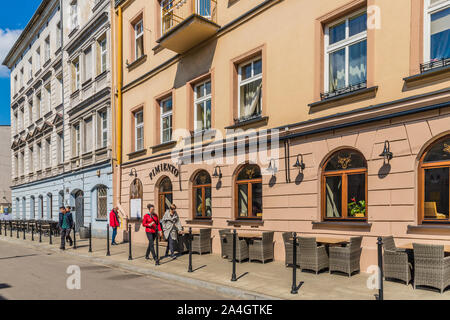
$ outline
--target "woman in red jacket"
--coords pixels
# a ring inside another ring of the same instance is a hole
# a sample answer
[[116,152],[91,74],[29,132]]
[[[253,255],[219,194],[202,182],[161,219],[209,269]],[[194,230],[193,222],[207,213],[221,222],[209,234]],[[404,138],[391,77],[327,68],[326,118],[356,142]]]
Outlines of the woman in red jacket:
[[113,230],[112,235],[112,240],[111,245],[117,245],[117,242],[116,244],[115,240],[117,233],[117,229],[120,225],[119,216],[119,209],[117,206],[113,208],[110,213],[110,226],[112,229]]
[[150,252],[152,253],[152,257],[156,262],[156,255],[154,247],[154,241],[158,235],[158,232],[160,236],[162,231],[160,223],[153,204],[147,204],[148,212],[144,217],[142,224],[146,229],[146,234],[149,242],[145,257],[148,261]]

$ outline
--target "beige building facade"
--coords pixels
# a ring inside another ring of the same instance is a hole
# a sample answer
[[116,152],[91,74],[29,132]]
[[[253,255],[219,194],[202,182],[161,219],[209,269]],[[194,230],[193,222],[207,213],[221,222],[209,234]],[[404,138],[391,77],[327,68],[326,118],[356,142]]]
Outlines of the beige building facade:
[[[160,216],[171,202],[176,204],[184,226],[213,228],[213,251],[220,252],[219,229],[227,228],[252,231],[275,230],[275,259],[285,259],[282,232],[295,231],[302,236],[363,237],[362,270],[376,263],[376,240],[378,236],[394,235],[398,243],[422,242],[445,243],[450,242],[449,225],[450,110],[449,23],[450,1],[421,0],[379,1],[368,0],[306,1],[255,0],[249,1],[156,1],[131,0],[114,2],[113,38],[116,45],[114,71],[116,98],[113,104],[116,112],[114,200],[130,218],[140,200],[143,212],[147,203],[154,203]],[[146,242],[145,232],[138,221],[131,219],[137,233],[133,240]]]

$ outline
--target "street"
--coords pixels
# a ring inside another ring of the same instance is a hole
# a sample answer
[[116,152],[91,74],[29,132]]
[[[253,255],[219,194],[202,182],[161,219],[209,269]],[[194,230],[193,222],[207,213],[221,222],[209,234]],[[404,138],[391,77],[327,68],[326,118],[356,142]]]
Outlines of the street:
[[[211,291],[199,289],[192,289],[177,283],[173,284],[157,278],[128,272],[87,262],[79,258],[57,253],[49,253],[15,244],[0,241],[0,300],[4,299],[31,300],[39,299],[59,300],[63,299],[74,300],[112,299],[123,300],[162,300],[181,299],[197,300],[226,299],[228,298]],[[77,268],[79,266],[81,273],[80,289],[67,289],[67,280]]]

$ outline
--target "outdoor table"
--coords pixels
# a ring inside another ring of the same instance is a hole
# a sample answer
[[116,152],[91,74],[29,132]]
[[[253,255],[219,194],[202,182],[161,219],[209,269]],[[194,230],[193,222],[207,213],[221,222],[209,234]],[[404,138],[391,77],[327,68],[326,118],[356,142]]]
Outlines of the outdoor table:
[[262,234],[258,233],[246,232],[238,232],[237,235],[237,237],[247,239],[262,238]]
[[[323,244],[329,246],[335,245],[334,246],[347,244],[349,241],[348,239],[342,238],[323,237],[316,237],[316,242],[320,244]],[[290,241],[294,240],[293,239],[291,236]]]
[[[405,244],[397,246],[400,249],[413,250],[413,245],[412,243],[408,243],[406,244]],[[450,253],[450,245],[444,245],[444,252],[449,253]]]
[[[192,229],[192,234],[195,235],[199,235],[200,233],[199,229]],[[189,229],[186,230],[186,229],[182,231],[181,230],[181,234],[185,235],[189,234]]]

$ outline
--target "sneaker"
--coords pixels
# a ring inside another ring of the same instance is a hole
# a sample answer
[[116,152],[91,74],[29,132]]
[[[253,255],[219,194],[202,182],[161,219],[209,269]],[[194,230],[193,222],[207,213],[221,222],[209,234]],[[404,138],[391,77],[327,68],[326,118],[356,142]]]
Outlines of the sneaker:
[[64,247],[60,247],[60,250],[65,250],[65,248]]
[[177,258],[177,255],[173,254],[170,255],[170,256],[173,260]]
[[150,260],[150,257],[149,256],[145,256],[146,261],[147,260]]
[[73,241],[71,241],[69,245],[72,246],[73,246]]

